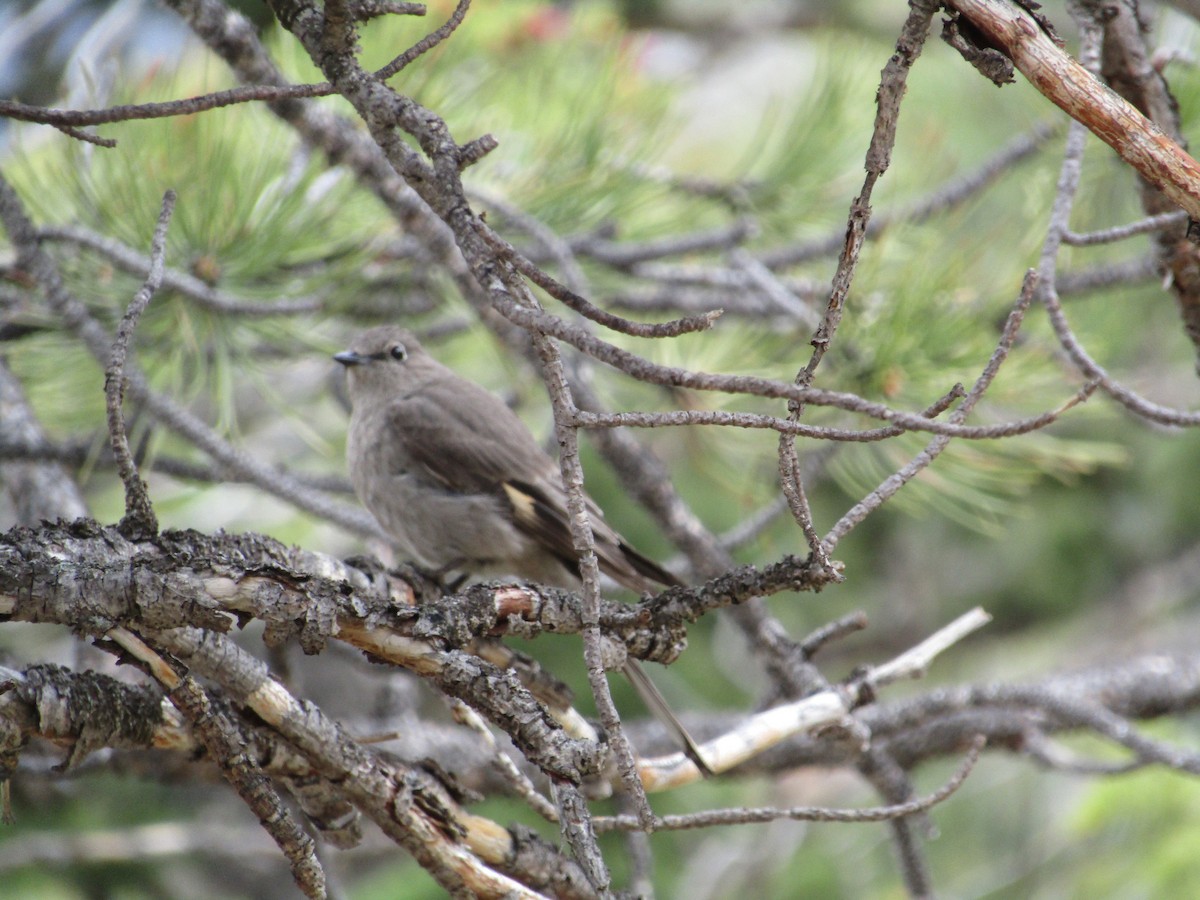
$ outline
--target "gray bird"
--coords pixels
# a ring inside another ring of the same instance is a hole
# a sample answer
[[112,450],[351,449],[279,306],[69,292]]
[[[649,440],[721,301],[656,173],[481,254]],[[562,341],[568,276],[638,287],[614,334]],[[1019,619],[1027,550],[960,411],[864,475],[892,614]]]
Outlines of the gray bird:
[[[351,476],[359,500],[374,514],[404,559],[437,572],[501,573],[573,589],[580,585],[579,567],[570,533],[566,499],[557,464],[544,452],[522,421],[497,396],[434,360],[408,331],[391,325],[368,329],[333,359],[345,366],[352,411],[346,450]],[[640,593],[682,582],[631,547],[604,520],[599,507],[587,497],[599,568],[618,584]],[[643,670],[629,657],[623,669],[649,708],[675,734],[687,755],[704,774],[711,774],[696,745]]]

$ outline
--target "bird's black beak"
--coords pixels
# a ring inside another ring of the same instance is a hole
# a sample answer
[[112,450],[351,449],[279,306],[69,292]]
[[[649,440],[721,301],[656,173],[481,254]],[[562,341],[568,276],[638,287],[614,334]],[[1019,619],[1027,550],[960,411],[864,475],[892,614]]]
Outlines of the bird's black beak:
[[348,368],[355,366],[364,364],[371,361],[371,357],[363,355],[351,350],[346,350],[333,355],[333,359],[342,365]]

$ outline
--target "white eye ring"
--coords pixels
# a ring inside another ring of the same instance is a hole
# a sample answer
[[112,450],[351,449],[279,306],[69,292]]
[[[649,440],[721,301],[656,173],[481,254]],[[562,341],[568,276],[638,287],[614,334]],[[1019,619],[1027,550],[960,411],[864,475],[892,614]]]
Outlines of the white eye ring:
[[407,350],[402,343],[395,343],[389,347],[388,352],[391,357],[399,361],[407,360],[408,354]]

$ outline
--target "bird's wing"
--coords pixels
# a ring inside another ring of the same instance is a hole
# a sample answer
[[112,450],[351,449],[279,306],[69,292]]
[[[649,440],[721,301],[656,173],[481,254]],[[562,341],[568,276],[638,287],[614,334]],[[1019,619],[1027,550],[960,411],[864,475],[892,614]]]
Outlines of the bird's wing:
[[699,747],[687,729],[678,718],[654,683],[633,657],[628,657],[623,667],[623,671],[635,688],[646,707],[669,731],[683,752],[693,763],[704,777],[711,777],[715,774],[706,761]]
[[[477,386],[458,386],[456,395],[442,397],[435,390],[396,399],[389,405],[387,433],[394,438],[398,469],[415,470],[453,493],[491,493],[504,498],[511,508],[514,524],[564,563],[568,570],[578,575],[578,562],[571,535],[566,497],[557,473],[557,465],[536,442],[522,421],[495,397]],[[651,590],[654,582],[667,586],[680,584],[675,577],[627,545],[621,536],[608,526],[599,507],[587,498],[600,568],[610,577],[638,593]],[[470,410],[485,411],[473,419],[466,418]]]
[[[467,398],[451,396],[441,397],[438,392],[428,391],[392,400],[388,407],[387,433],[395,448],[395,465],[396,470],[417,471],[454,493],[492,493],[509,480],[537,480],[553,463],[532,437],[527,428],[501,401],[484,391],[487,403],[464,403]],[[482,411],[473,419],[468,418],[471,410]]]

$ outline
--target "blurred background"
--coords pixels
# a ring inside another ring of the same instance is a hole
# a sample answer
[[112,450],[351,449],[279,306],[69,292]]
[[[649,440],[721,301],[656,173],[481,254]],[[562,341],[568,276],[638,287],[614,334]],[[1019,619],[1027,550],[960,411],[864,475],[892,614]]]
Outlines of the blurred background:
[[[670,341],[617,340],[665,364],[791,379],[806,359],[814,312],[822,311],[850,201],[860,188],[878,81],[907,10],[902,2],[479,2],[453,37],[393,82],[445,118],[459,143],[490,132],[500,146],[465,176],[489,222],[521,245],[519,210],[578,247],[612,240],[637,243],[746,220],[753,254],[830,244],[786,267],[782,276],[800,307],[734,306],[713,332]],[[229,314],[167,289],[146,311],[134,345],[153,386],[203,417],[232,443],[332,493],[344,492],[345,405],[331,357],[362,324],[400,320],[422,333],[444,362],[505,395],[538,434],[549,437],[549,408],[536,371],[494,339],[444,271],[345,170],[328,167],[264,108],[250,104],[185,117],[101,126],[115,151],[75,142],[48,128],[0,120],[0,165],[39,225],[87,229],[145,252],[164,189],[179,191],[167,263],[251,305],[311,298],[305,314]],[[889,699],[958,683],[1021,682],[1158,648],[1195,645],[1200,594],[1200,435],[1140,422],[1096,398],[1049,429],[1010,440],[954,444],[939,461],[837,547],[848,579],[818,595],[780,595],[769,603],[794,638],[857,608],[868,613],[871,628],[830,648],[820,661],[829,678],[892,656],[974,604],[996,616],[986,632],[942,658],[923,682],[888,690]],[[843,327],[817,384],[916,410],[983,369],[1027,269],[1037,264],[1061,156],[1065,118],[1022,80],[998,90],[933,36],[911,77],[892,166],[874,197],[875,214],[895,219],[866,249]],[[1189,897],[1200,883],[1200,784],[1162,769],[1102,780],[1040,770],[1026,759],[990,753],[956,798],[934,810],[929,863],[944,897]],[[51,754],[13,782],[17,825],[0,827],[0,895],[18,897],[294,896],[287,873],[247,812],[215,785],[203,790],[135,757],[104,753],[69,779],[51,775]],[[144,0],[10,2],[0,4],[0,97],[78,109],[183,97],[233,86],[233,78],[172,13]],[[661,896],[903,897],[885,826],[778,824],[654,836]],[[1194,355],[1171,297],[1144,264],[1152,243],[1145,235],[1120,244],[1064,249],[1059,270],[1100,286],[1063,294],[1073,326],[1104,367],[1157,402],[1194,409],[1200,401]],[[103,373],[26,288],[0,282],[0,350],[50,437],[67,451],[94,517],[112,523],[124,512],[120,482],[105,460]],[[807,550],[798,528],[778,507],[776,441],[770,433],[691,428],[638,433],[666,464],[676,487],[712,531],[732,536],[756,516],[766,523],[732,544],[740,561],[760,563]],[[388,551],[251,486],[223,479],[196,449],[131,409],[133,435],[163,527],[256,532],[336,556]],[[351,653],[336,650],[314,659],[285,655],[308,695],[365,733],[441,707],[406,677],[363,667]],[[747,711],[761,698],[763,677],[745,664],[745,638],[717,616],[691,629],[687,655],[655,676],[675,706],[690,712]],[[654,318],[721,305],[711,257],[623,268],[580,254],[592,301],[615,311]],[[882,444],[800,445],[820,533],[926,442],[908,435]],[[848,773],[803,768],[778,779],[717,779],[654,799],[662,814],[736,803],[872,805],[872,790]],[[1000,422],[1053,409],[1075,392],[1043,315],[1035,310],[977,419]],[[370,838],[364,848],[327,859],[350,898],[439,896],[440,889],[396,849]],[[1108,228],[1140,217],[1136,180],[1110,150],[1091,139],[1073,229]],[[1196,21],[1173,6],[1144,4],[1189,138],[1200,136]],[[76,295],[111,326],[142,280],[76,240],[47,241]],[[671,548],[590,446],[584,451],[589,490],[634,545],[675,566]],[[363,58],[379,67],[445,18],[453,4],[432,2],[428,19],[381,19],[364,28]],[[75,642],[50,628],[4,625],[0,661],[57,660],[80,666]],[[1035,147],[963,201],[918,218],[910,212],[1033,132]],[[319,80],[300,50],[256,2],[240,4],[293,81]],[[618,410],[669,407],[658,390],[603,371],[593,373],[604,400]],[[592,713],[577,644],[545,641],[524,647],[571,684]],[[1195,746],[1195,716],[1149,725],[1153,736]],[[671,403],[780,413],[771,403],[684,395]],[[535,821],[515,802],[493,797],[478,808],[499,821]],[[950,759],[915,773],[923,791],[940,784],[956,764]],[[1063,3],[1045,9],[1074,49],[1076,37]],[[845,416],[813,408],[807,421],[844,425]],[[0,529],[16,524],[15,510],[0,496]],[[614,683],[621,709],[639,709],[630,692]]]

